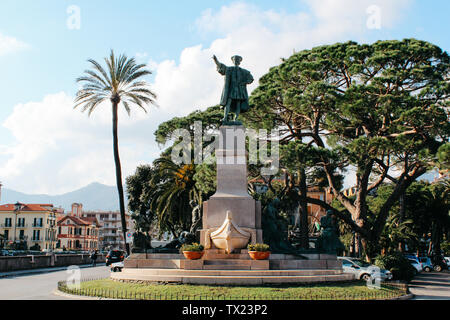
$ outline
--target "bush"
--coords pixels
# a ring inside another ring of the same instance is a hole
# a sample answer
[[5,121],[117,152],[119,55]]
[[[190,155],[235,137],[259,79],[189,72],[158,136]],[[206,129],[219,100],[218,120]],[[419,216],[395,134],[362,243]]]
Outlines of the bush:
[[450,241],[448,240],[441,243],[441,248],[442,254],[446,256],[450,256]]
[[187,251],[196,252],[200,252],[204,250],[204,246],[200,244],[196,243],[191,243],[193,244],[183,244],[180,249],[180,252]]
[[264,252],[271,250],[270,249],[269,245],[265,244],[262,244],[259,243],[255,244],[249,244],[247,248],[248,248],[249,251],[253,251]]
[[399,280],[410,281],[414,277],[415,273],[415,269],[408,260],[408,259],[404,257],[401,253],[395,253],[389,255],[381,256],[377,256],[375,260],[375,265],[383,269],[391,271],[394,280]]

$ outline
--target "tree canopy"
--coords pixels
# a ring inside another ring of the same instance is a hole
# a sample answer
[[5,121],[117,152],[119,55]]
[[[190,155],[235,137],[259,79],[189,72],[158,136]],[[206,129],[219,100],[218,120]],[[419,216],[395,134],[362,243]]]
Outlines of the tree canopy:
[[[305,144],[304,148],[313,148],[319,152],[314,164],[322,168],[334,196],[343,206],[344,210],[335,210],[336,214],[347,222],[363,239],[363,243],[369,256],[371,248],[367,246],[378,239],[385,225],[391,207],[410,184],[437,164],[444,162],[450,130],[448,114],[450,86],[449,81],[449,55],[438,47],[430,43],[413,39],[406,39],[402,41],[379,41],[370,45],[351,42],[322,46],[296,53],[260,79],[260,86],[252,93],[251,102],[254,106],[245,116],[248,124],[254,127],[278,128],[282,134],[282,141],[297,140]],[[372,212],[367,205],[367,194],[386,181],[391,181],[395,186],[389,196],[376,212]],[[347,198],[334,180],[336,168],[343,172],[353,169],[355,173],[356,187],[356,196],[354,200]],[[330,207],[325,203],[311,198],[307,201]]]

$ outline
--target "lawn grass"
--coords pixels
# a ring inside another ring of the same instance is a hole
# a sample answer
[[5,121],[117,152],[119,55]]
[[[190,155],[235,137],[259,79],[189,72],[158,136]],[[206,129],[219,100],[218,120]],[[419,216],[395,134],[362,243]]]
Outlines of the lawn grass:
[[183,284],[146,284],[118,282],[108,279],[83,282],[79,290],[71,290],[63,284],[58,287],[64,292],[81,295],[108,298],[152,300],[352,300],[385,299],[395,298],[406,294],[403,290],[387,285],[382,285],[381,289],[369,289],[364,281],[356,281],[335,283],[292,285],[236,286],[191,285]]

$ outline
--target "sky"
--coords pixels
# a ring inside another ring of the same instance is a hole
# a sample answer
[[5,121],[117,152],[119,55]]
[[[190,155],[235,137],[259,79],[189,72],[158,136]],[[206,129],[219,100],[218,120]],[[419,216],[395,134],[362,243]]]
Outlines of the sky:
[[[241,1],[212,0],[178,1],[98,0],[94,1],[76,0],[0,0],[0,181],[7,188],[27,193],[63,194],[95,182],[111,185],[116,184],[112,150],[111,113],[109,104],[101,105],[91,117],[73,108],[74,97],[79,87],[75,80],[89,67],[87,59],[103,60],[111,50],[133,56],[141,63],[146,63],[153,74],[146,79],[157,96],[157,107],[148,106],[148,115],[136,108],[129,117],[124,111],[119,116],[119,144],[124,178],[133,173],[138,165],[152,162],[161,153],[161,147],[155,142],[154,133],[159,124],[176,116],[183,116],[195,110],[202,110],[219,103],[223,82],[211,58],[214,54],[224,63],[231,64],[230,57],[236,54],[243,56],[242,67],[250,70],[257,79],[294,52],[320,45],[352,40],[362,43],[372,43],[378,40],[413,38],[432,42],[448,52],[450,48],[448,13],[450,9],[449,0],[267,0]],[[250,87],[250,92],[259,85],[256,81]],[[352,184],[350,176],[345,183]]]

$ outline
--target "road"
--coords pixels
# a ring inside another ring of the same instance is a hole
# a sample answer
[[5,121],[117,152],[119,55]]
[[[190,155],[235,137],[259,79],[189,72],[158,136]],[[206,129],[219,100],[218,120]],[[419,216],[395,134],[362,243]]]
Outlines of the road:
[[[70,275],[65,268],[64,270],[36,274],[28,275],[20,275],[4,278],[0,278],[0,300],[65,300],[69,298],[53,294],[59,281],[67,280]],[[440,273],[433,272],[429,273],[424,272],[414,278],[410,285],[410,290],[415,296],[414,300],[450,300],[450,271],[445,271]],[[98,267],[81,268],[80,270],[82,279],[97,279],[110,277],[110,268],[103,265]]]
[[[30,275],[19,275],[0,279],[0,300],[65,300],[66,298],[53,294],[53,292],[57,287],[58,281],[68,280],[69,274],[65,268],[64,270]],[[81,279],[94,279],[105,278],[110,275],[110,269],[104,265],[93,268],[80,268]]]
[[450,271],[444,271],[439,273],[437,272],[423,272],[414,278],[414,280],[409,284],[410,292],[414,294],[415,296],[414,300],[450,300]]

